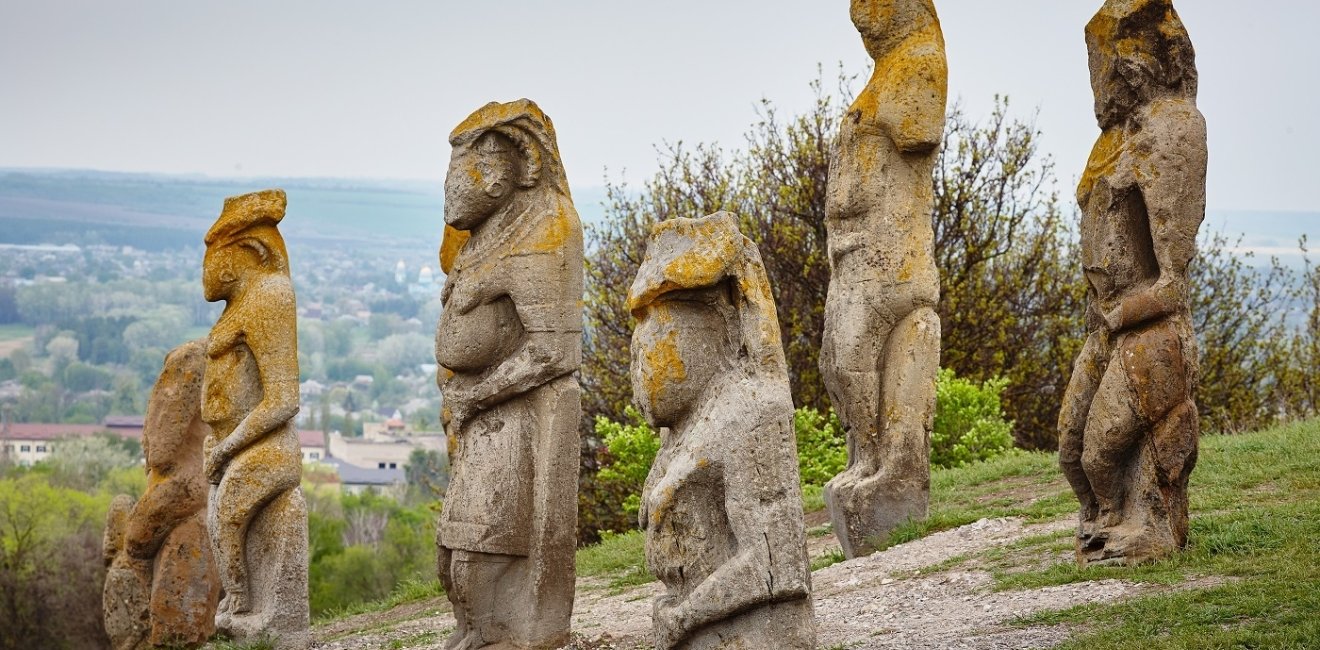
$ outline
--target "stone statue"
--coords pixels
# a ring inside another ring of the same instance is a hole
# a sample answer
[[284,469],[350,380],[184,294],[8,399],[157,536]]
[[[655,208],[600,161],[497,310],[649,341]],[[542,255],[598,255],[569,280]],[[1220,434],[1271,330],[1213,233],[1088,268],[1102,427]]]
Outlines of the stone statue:
[[832,157],[827,191],[826,222],[831,270],[820,359],[821,375],[847,436],[848,466],[825,486],[824,495],[837,537],[847,558],[870,554],[890,531],[908,519],[926,517],[929,497],[929,450],[940,349],[940,322],[934,308],[938,300],[939,280],[933,253],[932,174],[945,121],[947,70],[941,28],[931,0],[851,0],[851,17],[876,65],[872,77],[845,115]]
[[657,224],[627,301],[638,323],[631,342],[633,397],[651,425],[660,428],[661,446],[645,484],[639,518],[646,532],[647,565],[667,588],[654,602],[653,621],[657,649],[705,650],[755,648],[815,649],[815,633],[789,381],[773,300],[757,246],[740,233],[733,214],[719,213],[700,219],[674,219]]
[[276,227],[285,214],[286,198],[282,190],[269,190],[226,199],[220,217],[207,234],[203,274],[205,299],[227,303],[211,332],[206,349],[202,415],[213,431],[206,441],[205,472],[211,485],[208,509],[208,526],[224,592],[216,620],[218,630],[239,642],[268,636],[282,649],[305,649],[310,645],[307,577],[308,565],[307,509],[301,490],[301,451],[293,419],[299,409],[299,396],[295,298],[284,241]]
[[1205,120],[1195,105],[1197,80],[1192,43],[1170,0],[1109,0],[1085,28],[1096,114],[1101,131],[1077,191],[1081,212],[1082,263],[1088,286],[1088,338],[1075,364],[1059,418],[1061,466],[1081,504],[1076,550],[1079,564],[1133,564],[1165,556],[1185,546],[1188,522],[1187,484],[1197,456],[1198,416],[1193,396],[1198,380],[1198,353],[1190,316],[1187,273],[1205,206],[1207,139]]
[[202,473],[202,447],[209,430],[200,417],[206,341],[202,339],[185,343],[169,353],[150,397],[143,441],[149,483],[145,492],[135,506],[127,496],[116,497],[110,512],[105,547],[109,567],[104,594],[106,628],[114,650],[133,650],[152,647],[198,647],[212,636],[220,588],[205,521],[208,488]]
[[457,626],[446,647],[461,650],[487,647],[528,649],[557,648],[568,641],[574,596],[580,397],[576,376],[581,359],[583,268],[583,239],[550,119],[532,102],[525,99],[505,104],[489,103],[469,116],[449,135],[453,151],[445,185],[445,236],[440,260],[447,273],[436,339],[437,379],[444,398],[446,426],[453,444],[453,474],[437,529],[439,575],[454,609]]

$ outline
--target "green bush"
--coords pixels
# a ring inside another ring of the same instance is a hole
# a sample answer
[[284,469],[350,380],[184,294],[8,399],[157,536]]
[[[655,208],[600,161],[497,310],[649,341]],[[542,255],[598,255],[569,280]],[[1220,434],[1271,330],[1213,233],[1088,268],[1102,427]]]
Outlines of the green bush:
[[956,376],[952,370],[942,369],[937,380],[936,411],[932,433],[931,465],[938,467],[957,467],[998,456],[1013,446],[1012,423],[1003,417],[1001,394],[1009,381],[996,377],[979,384]]
[[846,441],[842,427],[835,413],[831,410],[824,414],[808,406],[795,410],[793,421],[797,444],[800,478],[802,486],[823,486],[826,482],[845,468],[847,463]]
[[640,509],[640,495],[646,479],[660,446],[659,438],[646,423],[640,414],[631,406],[624,411],[632,424],[614,422],[603,416],[597,416],[595,423],[595,435],[602,440],[609,453],[608,464],[603,465],[597,475],[598,480],[611,483],[622,488],[626,496],[621,505],[629,520],[634,522]]

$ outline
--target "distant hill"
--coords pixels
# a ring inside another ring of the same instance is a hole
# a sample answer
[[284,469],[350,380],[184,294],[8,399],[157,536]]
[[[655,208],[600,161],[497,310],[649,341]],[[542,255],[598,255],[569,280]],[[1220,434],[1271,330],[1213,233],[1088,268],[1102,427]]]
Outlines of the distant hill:
[[[225,197],[271,187],[283,188],[289,195],[288,213],[282,229],[290,239],[352,241],[356,240],[426,242],[428,246],[438,244],[443,222],[442,179],[434,183],[343,179],[216,178],[193,176],[119,173],[78,170],[59,171],[14,169],[0,171],[0,243],[30,244],[54,243],[131,245],[148,250],[201,245],[202,236],[218,214]],[[602,191],[596,188],[577,189],[575,199],[584,220],[599,218]]]

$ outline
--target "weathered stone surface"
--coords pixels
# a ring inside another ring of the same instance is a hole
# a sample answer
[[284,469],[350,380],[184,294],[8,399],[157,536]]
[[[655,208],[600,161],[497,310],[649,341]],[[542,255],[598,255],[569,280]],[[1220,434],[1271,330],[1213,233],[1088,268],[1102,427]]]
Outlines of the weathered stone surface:
[[1101,131],[1076,194],[1082,211],[1082,262],[1089,288],[1088,338],[1075,364],[1059,418],[1061,466],[1081,503],[1076,555],[1079,563],[1134,564],[1168,555],[1185,545],[1188,520],[1187,484],[1197,456],[1198,420],[1193,396],[1198,374],[1197,346],[1190,318],[1187,268],[1195,253],[1195,238],[1204,215],[1207,154],[1206,125],[1195,104],[1197,81],[1193,48],[1187,33],[1169,0],[1109,0],[1086,28],[1096,115]]
[[831,161],[826,224],[831,268],[820,362],[821,375],[846,433],[849,453],[848,467],[825,486],[824,494],[836,534],[848,558],[869,554],[888,532],[910,518],[925,518],[929,497],[929,449],[940,348],[940,322],[933,308],[938,301],[939,283],[933,251],[931,175],[946,116],[947,71],[941,27],[931,0],[852,0],[851,17],[876,65],[872,77],[844,117]]
[[197,647],[212,635],[220,587],[205,526],[207,488],[202,472],[202,446],[209,429],[201,419],[201,385],[205,367],[205,339],[185,343],[168,354],[149,401],[143,443],[148,474],[148,488],[135,506],[126,496],[117,497],[112,506],[105,545],[109,569],[104,596],[106,626],[114,648],[165,647]]
[[206,236],[203,284],[207,301],[226,300],[226,307],[211,332],[206,347],[202,416],[213,432],[206,440],[205,473],[211,483],[206,522],[225,594],[216,616],[217,630],[240,642],[268,637],[281,649],[305,649],[310,645],[307,581],[307,509],[300,489],[301,451],[293,420],[299,408],[295,297],[289,273],[288,254],[277,226],[284,215],[286,197],[279,189],[226,198],[222,214]]
[[629,306],[638,322],[632,341],[632,378],[635,400],[651,424],[661,428],[661,448],[644,486],[640,521],[646,532],[646,553],[649,569],[665,584],[666,592],[653,603],[656,648],[697,650],[768,648],[787,650],[816,647],[789,383],[773,300],[757,246],[740,234],[734,215],[719,213],[700,219],[674,219],[656,225],[629,297]]
[[559,155],[553,124],[534,103],[526,99],[505,104],[491,103],[476,111],[451,132],[452,157],[445,185],[445,236],[440,255],[447,277],[442,296],[444,307],[436,334],[438,382],[444,397],[446,428],[451,438],[453,474],[437,530],[439,576],[454,607],[457,626],[446,648],[557,648],[568,640],[574,592],[580,396],[576,373],[581,359],[583,267],[582,233]]

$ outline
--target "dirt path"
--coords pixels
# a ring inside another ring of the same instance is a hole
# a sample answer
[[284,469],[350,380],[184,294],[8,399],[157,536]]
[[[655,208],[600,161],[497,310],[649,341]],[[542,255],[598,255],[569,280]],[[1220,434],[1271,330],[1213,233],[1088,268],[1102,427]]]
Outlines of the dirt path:
[[[1027,539],[1062,535],[1073,525],[1071,519],[1028,526],[1020,519],[988,519],[913,541],[864,558],[834,564],[812,574],[820,648],[879,649],[953,649],[982,650],[1050,647],[1066,639],[1071,631],[1063,626],[1019,628],[1006,625],[1014,618],[1043,610],[1060,609],[1086,603],[1107,602],[1171,588],[1108,580],[1016,591],[993,592],[993,575],[974,556]],[[652,599],[661,589],[657,582],[613,594],[600,580],[579,579],[573,624],[578,639],[569,647],[579,650],[631,650],[647,647]],[[349,619],[316,630],[318,650],[416,649],[440,650],[454,621],[442,599]],[[1067,552],[1036,550],[1026,563],[1044,565],[1069,560]],[[812,557],[837,544],[831,535],[811,538]],[[1172,588],[1207,587],[1214,580],[1198,580]]]

